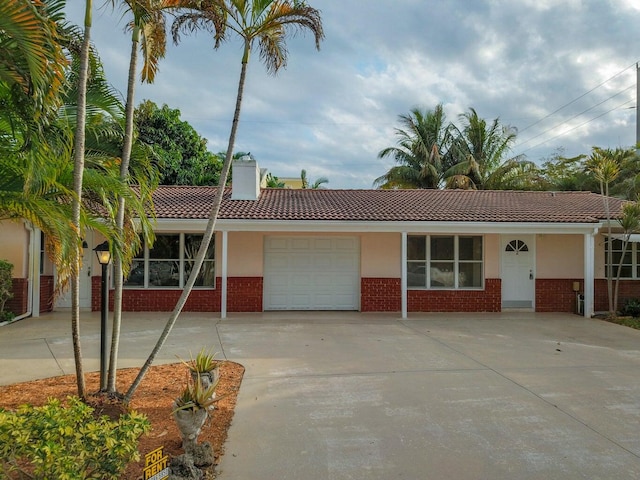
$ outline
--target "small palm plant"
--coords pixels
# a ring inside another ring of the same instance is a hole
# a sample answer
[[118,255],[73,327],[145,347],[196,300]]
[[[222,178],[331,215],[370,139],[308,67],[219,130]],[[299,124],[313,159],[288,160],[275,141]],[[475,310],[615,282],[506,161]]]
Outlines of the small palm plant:
[[198,378],[202,381],[205,388],[217,383],[219,379],[219,367],[222,362],[215,358],[216,354],[213,350],[207,350],[203,347],[198,353],[195,358],[192,355],[189,361],[182,361],[189,369],[194,380]]
[[198,437],[209,414],[209,410],[213,409],[214,404],[221,398],[216,398],[215,391],[217,382],[207,387],[204,386],[202,380],[197,376],[195,380],[189,375],[186,386],[178,397],[174,400],[173,407],[173,415],[181,435],[183,448],[187,452],[191,452],[196,445]]

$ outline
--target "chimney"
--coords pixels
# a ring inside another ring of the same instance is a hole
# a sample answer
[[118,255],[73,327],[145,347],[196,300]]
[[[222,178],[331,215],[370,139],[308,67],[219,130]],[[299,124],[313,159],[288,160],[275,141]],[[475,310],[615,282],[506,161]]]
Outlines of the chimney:
[[231,200],[257,200],[260,194],[260,183],[261,177],[260,170],[255,159],[249,155],[245,155],[238,159],[233,161],[232,166],[232,191]]

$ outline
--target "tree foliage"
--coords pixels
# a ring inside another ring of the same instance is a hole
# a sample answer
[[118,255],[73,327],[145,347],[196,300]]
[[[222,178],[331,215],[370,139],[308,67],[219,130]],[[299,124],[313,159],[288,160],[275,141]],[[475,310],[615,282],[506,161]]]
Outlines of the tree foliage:
[[438,105],[434,110],[412,109],[409,115],[400,115],[401,128],[395,129],[398,140],[396,146],[385,148],[378,154],[379,158],[393,157],[398,165],[393,167],[385,174],[375,180],[374,185],[380,188],[443,188],[466,189],[532,189],[538,184],[538,170],[535,164],[522,157],[507,157],[516,136],[516,129],[501,124],[498,118],[490,122],[480,117],[473,108],[460,116],[461,126],[447,122],[442,105]]
[[166,104],[159,108],[154,102],[146,100],[136,108],[135,117],[139,140],[151,147],[161,173],[160,184],[167,185],[218,185],[222,161],[220,157],[207,150],[207,139],[200,136],[188,122],[182,120],[180,110],[170,108]]

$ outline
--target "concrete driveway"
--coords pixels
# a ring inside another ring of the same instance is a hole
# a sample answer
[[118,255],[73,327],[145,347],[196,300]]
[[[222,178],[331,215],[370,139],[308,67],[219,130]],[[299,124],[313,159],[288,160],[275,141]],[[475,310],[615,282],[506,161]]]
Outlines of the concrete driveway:
[[[490,314],[423,314],[402,321],[395,315],[346,313],[295,313],[234,315],[222,321],[202,314],[184,314],[162,352],[159,362],[172,362],[205,345],[213,345],[227,358],[243,364],[246,370],[220,471],[220,480],[381,479],[640,479],[640,331],[573,315],[516,313]],[[39,377],[73,372],[67,317],[56,314],[0,328],[0,385],[33,377],[32,365],[46,366]],[[166,314],[126,314],[121,366],[141,365],[165,320]],[[99,317],[93,313],[83,320],[83,348],[89,367],[97,364]]]

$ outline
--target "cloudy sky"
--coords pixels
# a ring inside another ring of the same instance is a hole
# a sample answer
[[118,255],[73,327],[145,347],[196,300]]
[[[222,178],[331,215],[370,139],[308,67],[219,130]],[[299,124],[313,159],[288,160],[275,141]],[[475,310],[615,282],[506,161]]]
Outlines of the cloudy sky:
[[[442,102],[449,120],[457,121],[459,115],[473,106],[481,117],[514,126],[520,131],[512,155],[523,154],[538,163],[562,147],[566,156],[588,153],[592,145],[606,147],[629,146],[635,144],[636,120],[636,62],[640,61],[640,0],[308,0],[311,5],[321,11],[326,38],[317,52],[310,34],[289,39],[289,66],[275,77],[267,75],[256,54],[250,63],[235,151],[250,151],[262,167],[279,177],[298,177],[304,168],[312,181],[321,176],[329,178],[328,188],[371,188],[373,180],[393,166],[392,159],[378,159],[379,150],[396,144],[394,129],[399,126],[398,117],[416,107],[431,109]],[[216,51],[206,31],[184,37],[178,46],[171,45],[154,84],[138,86],[137,103],[145,98],[180,110],[183,118],[208,140],[209,149],[215,153],[226,149],[239,77],[241,53],[239,42],[231,39]],[[96,0],[92,35],[111,83],[125,94],[131,37],[124,33],[125,16]],[[68,0],[67,12],[70,20],[81,25],[84,1]]]

